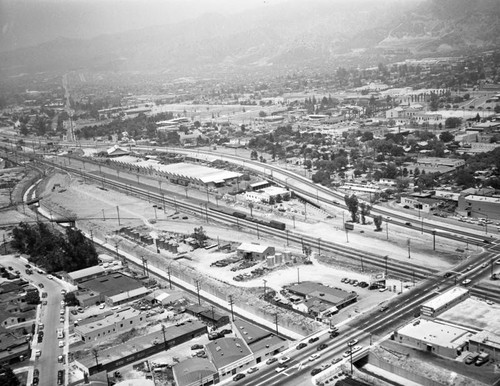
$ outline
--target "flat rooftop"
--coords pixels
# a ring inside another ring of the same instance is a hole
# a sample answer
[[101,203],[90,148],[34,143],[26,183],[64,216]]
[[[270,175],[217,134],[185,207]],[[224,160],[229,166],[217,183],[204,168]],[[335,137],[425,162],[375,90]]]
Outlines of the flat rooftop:
[[[125,343],[114,346],[104,350],[99,350],[99,362],[103,365],[133,354],[152,346],[154,344],[164,344],[163,335],[160,327],[158,324],[159,330],[144,336],[137,337],[130,340]],[[167,340],[173,340],[188,333],[196,331],[203,328],[206,330],[206,326],[202,323],[196,320],[188,320],[176,325],[166,327],[165,334]],[[95,365],[95,357],[91,354],[77,360],[77,361],[88,368]]]
[[355,296],[354,294],[349,292],[327,286],[320,283],[310,282],[303,282],[289,287],[289,291],[303,296],[313,297],[317,298],[321,300],[335,305],[340,302],[347,298]]
[[465,197],[466,200],[480,202],[496,203],[500,203],[500,197],[496,196],[485,196],[473,195],[469,195]]
[[474,335],[464,328],[461,328],[444,324],[429,320],[421,319],[419,323],[411,323],[398,330],[398,334],[410,337],[417,340],[420,340],[432,345],[432,344],[443,347],[454,348],[460,346],[465,341]]
[[471,341],[482,343],[491,347],[493,347],[497,350],[500,350],[500,335],[495,334],[485,330],[483,330],[476,334],[471,338]]
[[114,324],[124,320],[127,320],[142,313],[136,309],[130,308],[125,308],[114,313],[106,316],[104,318],[76,327],[75,330],[79,330],[82,334],[86,334],[98,329],[109,326],[113,326]]
[[193,357],[195,358],[190,358],[183,361],[174,365],[172,369],[179,383],[179,386],[189,385],[201,379],[212,375],[218,372],[215,367],[208,359]]
[[438,319],[470,328],[474,330],[486,330],[497,335],[500,335],[500,305],[498,304],[489,305],[483,301],[473,297],[469,297],[448,310],[439,315]]
[[236,338],[221,338],[207,344],[205,347],[208,354],[216,368],[219,369],[230,364],[246,357],[252,354],[250,350],[242,339]]
[[241,243],[237,248],[237,250],[241,250],[246,252],[263,253],[264,253],[267,248],[269,247],[268,245],[264,245],[251,243]]
[[441,294],[434,298],[423,304],[422,307],[430,308],[434,310],[440,309],[449,303],[464,295],[464,294],[469,292],[468,289],[461,287],[455,287],[450,290]]
[[133,290],[138,288],[143,287],[142,283],[122,273],[118,272],[114,272],[104,276],[79,283],[79,286],[90,290],[95,291],[103,295],[108,297],[116,295],[120,293]]

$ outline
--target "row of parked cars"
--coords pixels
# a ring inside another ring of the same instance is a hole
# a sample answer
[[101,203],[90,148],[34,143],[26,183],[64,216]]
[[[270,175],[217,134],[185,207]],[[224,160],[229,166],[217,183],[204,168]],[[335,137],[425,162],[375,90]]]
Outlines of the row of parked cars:
[[346,284],[350,284],[356,287],[358,287],[365,288],[369,286],[369,284],[363,281],[359,281],[355,279],[343,278],[342,277],[341,282]]

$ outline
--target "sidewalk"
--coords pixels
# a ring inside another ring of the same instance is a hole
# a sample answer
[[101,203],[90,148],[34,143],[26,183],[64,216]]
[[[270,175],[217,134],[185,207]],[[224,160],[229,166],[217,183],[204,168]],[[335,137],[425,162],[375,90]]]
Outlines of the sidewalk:
[[[260,324],[274,330],[276,326],[273,322],[261,318],[254,314],[242,309],[235,304],[233,304],[233,311],[235,315],[245,317],[251,320],[254,320]],[[200,296],[213,302],[219,305],[220,307],[229,312],[231,311],[231,307],[227,301],[206,292],[201,289],[200,292]],[[303,336],[295,332],[280,326],[279,327],[280,334],[294,340],[299,340],[303,338]],[[194,292],[198,291],[196,287],[171,275],[170,279],[174,285],[180,285]],[[119,255],[140,266],[142,265],[142,260],[124,251],[118,250]],[[162,277],[165,281],[169,279],[168,273],[154,266],[149,266],[149,270],[157,275]],[[114,245],[107,243],[95,237],[93,237],[94,242],[112,251],[117,251]],[[88,237],[90,235],[84,234]]]

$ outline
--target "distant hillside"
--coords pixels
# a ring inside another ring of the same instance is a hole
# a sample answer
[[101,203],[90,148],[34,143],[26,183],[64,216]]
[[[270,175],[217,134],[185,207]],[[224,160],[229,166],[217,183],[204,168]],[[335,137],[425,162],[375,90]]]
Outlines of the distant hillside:
[[404,48],[414,55],[439,53],[500,46],[500,0],[440,0],[391,2],[387,4],[377,1],[358,1],[355,7],[348,1],[341,3],[317,0],[294,3],[283,3],[265,8],[265,12],[254,10],[228,17],[213,12],[191,20],[116,34],[105,35],[87,40],[61,38],[41,45],[0,54],[0,72],[21,72],[70,69],[162,71],[166,74],[225,74],[233,72],[298,69],[336,65],[340,56],[350,55],[354,49],[364,49],[372,58],[390,48]]

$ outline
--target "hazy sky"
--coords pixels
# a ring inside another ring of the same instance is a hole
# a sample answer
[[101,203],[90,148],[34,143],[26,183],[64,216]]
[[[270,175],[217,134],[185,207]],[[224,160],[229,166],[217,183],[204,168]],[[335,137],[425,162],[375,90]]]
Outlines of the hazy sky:
[[341,3],[350,8],[360,7],[362,2],[381,4],[385,2],[396,2],[400,3],[413,2],[422,0],[0,0],[0,24],[1,28],[0,43],[0,51],[4,51],[34,45],[55,39],[59,37],[72,38],[89,38],[105,34],[143,28],[148,26],[169,24],[173,22],[194,19],[208,12],[227,15],[253,8],[259,8],[258,12],[266,13],[266,8],[281,6],[287,7],[282,3],[293,2],[314,6],[313,3]]
[[135,29],[189,19],[193,19],[202,14],[208,12],[227,14],[242,11],[249,8],[262,7],[277,4],[287,0],[0,0],[0,23],[2,30],[0,38],[0,50],[4,51],[51,40],[58,37],[85,38],[126,30]]

